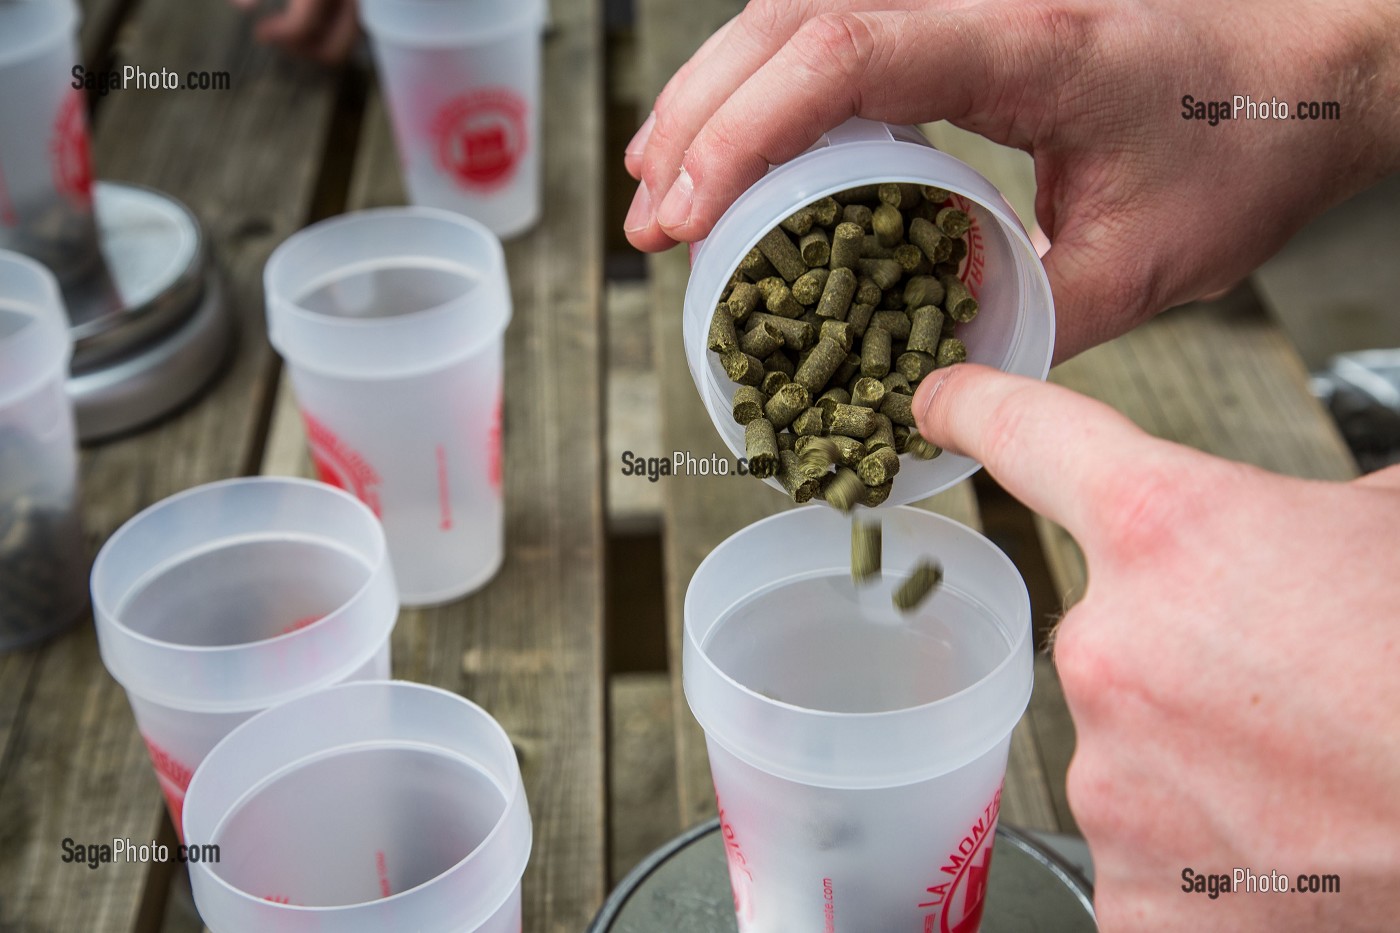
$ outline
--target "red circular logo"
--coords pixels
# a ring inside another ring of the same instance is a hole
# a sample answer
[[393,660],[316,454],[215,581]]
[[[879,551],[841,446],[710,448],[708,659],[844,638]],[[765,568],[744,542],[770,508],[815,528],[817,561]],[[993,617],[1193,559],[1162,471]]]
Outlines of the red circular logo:
[[51,146],[53,158],[54,183],[58,191],[80,206],[85,207],[90,204],[93,177],[86,117],[84,108],[85,100],[83,93],[75,91],[67,96],[58,111],[54,126]]
[[306,428],[311,457],[319,479],[323,482],[351,493],[363,502],[378,516],[382,517],[379,493],[380,477],[376,470],[357,452],[346,444],[322,422],[304,410],[302,414]]
[[444,105],[432,123],[432,133],[440,166],[465,188],[488,191],[501,187],[513,177],[529,142],[526,129],[527,105],[517,94],[506,88],[490,88],[453,98]]

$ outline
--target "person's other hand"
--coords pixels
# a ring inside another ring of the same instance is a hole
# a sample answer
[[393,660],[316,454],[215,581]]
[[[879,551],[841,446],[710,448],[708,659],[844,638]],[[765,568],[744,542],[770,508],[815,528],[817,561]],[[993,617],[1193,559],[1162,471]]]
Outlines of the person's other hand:
[[[255,26],[255,37],[261,42],[279,46],[291,53],[330,64],[342,62],[353,48],[359,33],[355,0],[287,0],[283,9],[262,16]],[[234,6],[250,12],[256,8],[260,0],[231,0]]]
[[[1104,931],[1337,931],[1394,929],[1400,910],[1400,527],[1400,466],[1347,484],[1298,480],[1220,459],[1146,435],[1114,410],[1067,390],[966,363],[933,373],[923,381],[913,402],[921,432],[934,442],[979,460],[1018,499],[1064,526],[1082,547],[1088,566],[1089,590],[1058,626],[1053,655],[1079,736],[1067,783],[1069,802],[1094,855],[1098,919]],[[1183,871],[1231,874],[1236,867],[1262,873],[1340,875],[1340,893],[1197,894],[1183,892]]]
[[[900,124],[945,120],[1033,154],[1037,168],[1037,222],[1053,246],[1045,259],[1058,309],[1058,360],[1127,330],[1164,307],[1220,291],[1246,275],[1309,218],[1400,164],[1400,118],[1394,49],[1400,40],[1400,7],[1391,0],[1361,0],[1341,6],[1316,0],[1250,0],[1222,5],[1177,0],[755,0],[710,39],[668,83],[626,155],[627,170],[641,182],[625,225],[631,243],[648,252],[704,237],[727,206],[769,167],[801,153],[827,130],[853,114]],[[1339,101],[1341,122],[1183,120],[1182,97],[1229,101],[1235,93],[1264,101]]]

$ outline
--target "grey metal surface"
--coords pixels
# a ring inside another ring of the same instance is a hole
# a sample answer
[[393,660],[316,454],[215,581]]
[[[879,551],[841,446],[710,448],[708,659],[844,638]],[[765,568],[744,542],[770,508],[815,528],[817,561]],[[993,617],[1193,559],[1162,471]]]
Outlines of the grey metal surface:
[[[648,857],[614,890],[587,933],[733,933],[737,932],[724,849],[716,820],[691,830]],[[985,910],[979,933],[1092,933],[1097,929],[1092,912],[1092,888],[1076,869],[1053,852],[1010,827],[998,827]]]

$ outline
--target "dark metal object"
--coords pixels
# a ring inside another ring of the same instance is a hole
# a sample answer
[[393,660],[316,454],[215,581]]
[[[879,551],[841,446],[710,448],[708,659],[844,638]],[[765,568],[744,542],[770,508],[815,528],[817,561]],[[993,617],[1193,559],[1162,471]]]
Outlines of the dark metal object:
[[[690,830],[647,857],[611,894],[587,933],[736,933],[736,925],[725,854],[717,819]],[[1011,827],[999,825],[981,933],[1092,933],[1097,930],[1092,907],[1092,887],[1077,869],[1056,854]]]

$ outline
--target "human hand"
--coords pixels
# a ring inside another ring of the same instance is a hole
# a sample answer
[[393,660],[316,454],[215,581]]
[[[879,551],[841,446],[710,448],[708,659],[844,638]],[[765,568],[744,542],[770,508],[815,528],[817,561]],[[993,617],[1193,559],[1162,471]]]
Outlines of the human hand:
[[[1400,904],[1400,580],[1395,546],[1400,520],[1400,466],[1347,484],[1301,481],[1217,458],[1146,435],[1112,409],[1062,388],[966,364],[936,371],[923,381],[913,402],[921,432],[934,442],[979,460],[1018,499],[1064,526],[1084,549],[1089,589],[1058,626],[1053,655],[1079,738],[1067,782],[1069,802],[1094,854],[1098,918],[1103,931],[1337,931],[1393,929]],[[1340,875],[1341,893],[1184,894],[1182,869],[1204,874],[1277,870],[1291,881],[1300,873]]]
[[[355,0],[286,0],[285,8],[258,19],[255,32],[258,41],[279,46],[289,52],[329,64],[339,63],[345,59],[353,48],[359,33]],[[251,13],[260,0],[230,0],[234,6]]]
[[[1392,104],[1400,88],[1400,65],[1390,52],[1400,40],[1400,9],[1390,0],[1359,0],[1344,9],[1316,0],[1259,0],[1223,5],[1181,0],[841,0],[755,0],[710,39],[666,86],[626,156],[628,171],[641,182],[624,227],[633,245],[650,252],[704,237],[727,206],[771,165],[790,159],[851,114],[904,124],[944,119],[1035,156],[1038,224],[1053,245],[1045,260],[1058,311],[1057,360],[1123,332],[1165,307],[1222,290],[1242,278],[1313,215],[1400,165],[1400,114]],[[1212,102],[1245,93],[1257,99],[1340,101],[1343,122],[1183,120],[1181,99],[1187,94]]]

